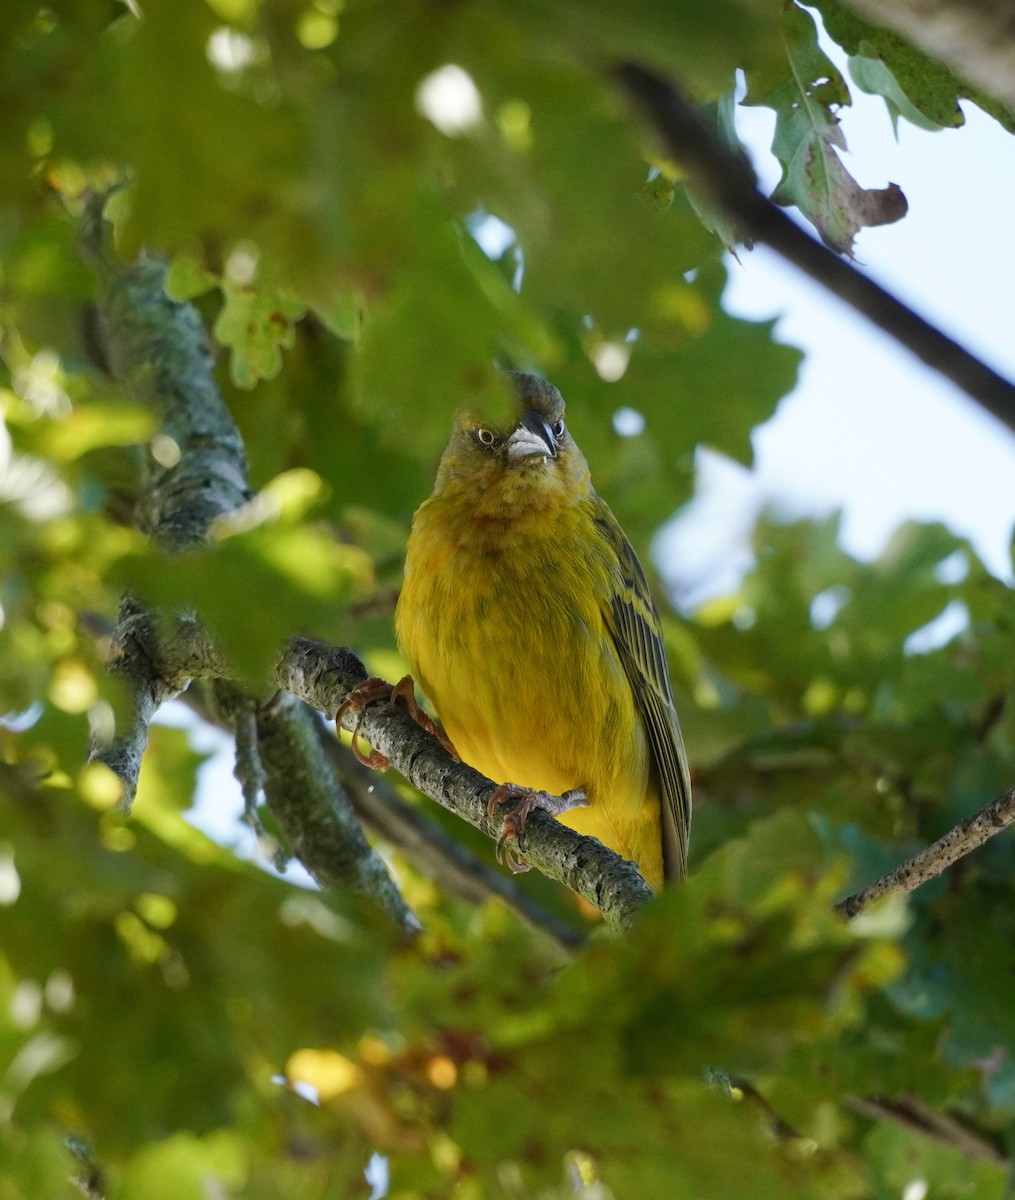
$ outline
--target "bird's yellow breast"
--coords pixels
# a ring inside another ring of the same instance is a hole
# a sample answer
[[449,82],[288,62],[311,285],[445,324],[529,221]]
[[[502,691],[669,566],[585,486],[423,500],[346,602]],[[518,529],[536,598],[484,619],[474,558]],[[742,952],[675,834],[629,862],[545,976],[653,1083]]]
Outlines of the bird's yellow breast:
[[595,836],[624,856],[636,860],[651,885],[662,883],[659,801],[642,721],[606,621],[617,569],[587,506],[557,502],[501,520],[479,515],[462,497],[434,495],[416,514],[407,555],[405,580],[395,617],[400,647],[463,759],[496,782],[510,782],[556,794],[578,787],[587,793],[590,806],[567,813],[561,820],[579,831]]

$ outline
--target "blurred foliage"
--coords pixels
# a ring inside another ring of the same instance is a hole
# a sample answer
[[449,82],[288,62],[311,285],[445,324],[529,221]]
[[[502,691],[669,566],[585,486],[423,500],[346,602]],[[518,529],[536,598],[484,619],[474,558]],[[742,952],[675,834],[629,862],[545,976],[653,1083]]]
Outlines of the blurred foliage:
[[[830,36],[853,57],[850,62],[851,73],[861,89],[882,96],[894,120],[900,116],[930,129],[960,126],[964,120],[958,101],[968,97],[1010,131],[1015,131],[1015,114],[1009,108],[958,77],[886,28],[870,25],[834,0],[816,0],[815,5]],[[876,73],[866,79],[861,74],[868,71]]]
[[[847,84],[818,48],[810,14],[763,0],[449,4],[360,0],[5,0],[0,59],[0,312],[0,831],[0,1200],[65,1200],[89,1188],[123,1200],[225,1196],[325,1200],[372,1195],[367,1162],[394,1198],[893,1197],[1002,1197],[1015,1117],[1015,990],[1011,839],[998,839],[911,900],[843,927],[830,906],[1010,786],[1015,776],[1015,730],[1006,703],[1015,660],[1010,594],[947,529],[907,526],[873,564],[842,554],[834,521],[758,526],[754,567],[735,594],[665,620],[671,663],[697,782],[692,884],[659,900],[627,943],[594,937],[572,963],[494,904],[477,912],[447,898],[396,855],[397,872],[427,931],[405,950],[349,899],[312,893],[199,834],[187,819],[203,758],[184,731],[156,728],[131,820],[117,816],[115,781],[85,760],[90,733],[107,731],[122,700],[102,668],[120,591],[129,586],[166,605],[196,606],[243,673],[257,678],[285,635],[299,630],[356,646],[373,663],[395,668],[390,616],[406,533],[458,403],[500,403],[497,366],[537,367],[561,386],[598,482],[641,550],[690,493],[699,443],[749,464],[752,433],[794,383],[799,354],[721,308],[728,227],[683,188],[676,165],[660,160],[599,67],[625,54],[682,79],[730,139],[734,69],[777,114],[777,146],[793,184],[779,195],[815,218],[841,183],[791,171],[794,155],[831,154]],[[169,290],[197,304],[221,356],[219,377],[246,443],[256,498],[199,553],[169,563],[130,528],[141,451],[157,429],[103,374],[89,306],[97,284],[76,247],[84,194],[122,183],[107,205],[122,255],[144,248],[170,257]],[[883,95],[892,118],[955,125],[963,85],[911,49],[823,0],[818,6],[861,88]],[[872,1097],[943,1113],[979,1137],[979,1160],[854,1101]],[[525,881],[561,914],[586,919],[547,881]],[[963,628],[942,645],[932,624],[947,611]],[[486,841],[437,813],[478,854]]]

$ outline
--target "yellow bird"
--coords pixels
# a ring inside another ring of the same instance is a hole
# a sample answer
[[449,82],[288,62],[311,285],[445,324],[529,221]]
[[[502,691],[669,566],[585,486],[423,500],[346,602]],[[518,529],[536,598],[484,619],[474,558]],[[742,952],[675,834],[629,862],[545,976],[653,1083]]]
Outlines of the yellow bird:
[[521,413],[511,428],[494,428],[469,413],[460,414],[438,470],[434,492],[415,513],[395,621],[400,647],[462,760],[497,782],[510,781],[497,796],[518,801],[504,823],[505,833],[519,833],[532,806],[543,807],[580,833],[592,835],[637,865],[653,888],[685,876],[691,807],[688,768],[668,676],[659,617],[637,557],[611,511],[593,488],[587,463],[564,424],[564,401],[556,388],[532,374],[512,373]]

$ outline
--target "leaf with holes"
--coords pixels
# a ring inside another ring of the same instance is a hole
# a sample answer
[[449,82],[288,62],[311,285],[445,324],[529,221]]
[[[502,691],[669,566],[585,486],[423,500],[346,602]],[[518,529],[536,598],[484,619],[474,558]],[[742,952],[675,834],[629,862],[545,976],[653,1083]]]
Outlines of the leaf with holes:
[[783,35],[786,55],[785,72],[772,67],[748,73],[748,91],[744,104],[772,107],[777,117],[772,149],[782,166],[782,176],[772,198],[781,205],[795,205],[814,224],[825,243],[837,251],[850,256],[855,236],[862,227],[892,223],[905,215],[908,205],[900,188],[893,183],[882,189],[862,188],[846,170],[837,152],[847,147],[833,109],[850,103],[849,91],[840,73],[819,47],[814,19],[794,4],[785,11]]

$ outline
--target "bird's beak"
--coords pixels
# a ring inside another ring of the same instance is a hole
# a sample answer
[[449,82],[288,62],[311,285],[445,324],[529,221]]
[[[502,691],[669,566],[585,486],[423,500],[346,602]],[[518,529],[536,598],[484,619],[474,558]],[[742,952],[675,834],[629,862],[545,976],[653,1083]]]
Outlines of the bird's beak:
[[539,414],[531,410],[526,410],[522,415],[517,427],[508,438],[506,445],[508,457],[511,461],[519,461],[534,457],[557,458],[557,446],[549,425]]

